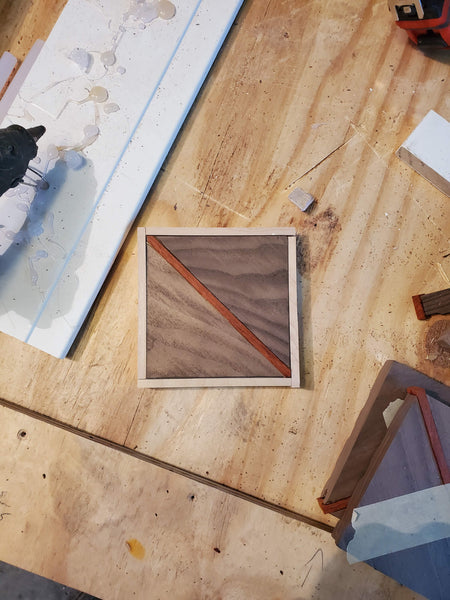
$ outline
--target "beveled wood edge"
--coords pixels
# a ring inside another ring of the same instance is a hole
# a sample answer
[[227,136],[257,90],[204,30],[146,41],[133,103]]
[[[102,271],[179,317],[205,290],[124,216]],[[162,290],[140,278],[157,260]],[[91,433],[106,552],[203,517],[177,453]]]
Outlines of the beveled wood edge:
[[288,292],[289,306],[290,351],[291,380],[292,379],[291,387],[295,388],[299,388],[301,383],[300,374],[299,344],[298,313],[297,282],[297,268],[296,245],[296,236],[288,236],[288,282],[289,288]]
[[292,227],[256,228],[237,228],[217,227],[195,228],[173,227],[148,227],[144,229],[146,235],[161,236],[167,235],[188,236],[202,236],[206,235],[210,236],[219,235],[223,236],[262,235],[275,235],[296,236],[296,229]]
[[146,361],[146,313],[147,297],[146,274],[146,229],[140,226],[137,230],[138,242],[138,295],[138,342],[137,373],[138,379],[145,379],[147,368]]
[[243,378],[228,377],[230,378],[200,378],[178,379],[154,379],[138,378],[138,388],[184,388],[217,387],[292,387],[292,379],[283,377],[277,378],[241,377]]

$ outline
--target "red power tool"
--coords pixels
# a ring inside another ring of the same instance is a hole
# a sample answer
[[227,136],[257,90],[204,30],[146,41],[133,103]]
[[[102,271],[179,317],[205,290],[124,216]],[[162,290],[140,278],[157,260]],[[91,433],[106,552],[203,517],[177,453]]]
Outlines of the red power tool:
[[388,0],[389,10],[394,14],[398,26],[406,31],[409,37],[416,45],[426,48],[450,48],[450,0]]

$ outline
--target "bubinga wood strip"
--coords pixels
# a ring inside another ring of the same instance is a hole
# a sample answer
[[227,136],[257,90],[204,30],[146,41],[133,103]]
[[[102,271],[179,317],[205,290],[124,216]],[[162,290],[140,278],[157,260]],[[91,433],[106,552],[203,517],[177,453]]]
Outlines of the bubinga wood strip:
[[[138,226],[183,228],[210,227],[239,228],[295,226],[303,247],[300,267],[302,389],[258,388],[158,390],[136,388],[137,304],[138,287],[136,235],[132,229],[68,359],[60,362],[1,334],[0,385],[3,398],[161,459],[236,488],[334,525],[335,518],[321,513],[317,500],[383,363],[388,357],[409,365],[449,385],[449,372],[428,361],[420,343],[425,331],[412,310],[411,296],[419,290],[437,290],[447,286],[435,264],[449,274],[449,258],[441,257],[447,246],[440,224],[449,200],[392,154],[429,110],[431,97],[437,111],[450,120],[448,66],[410,46],[393,22],[386,5],[313,0],[298,11],[282,0],[247,0],[138,218]],[[55,0],[29,0],[27,16],[49,27],[57,15]],[[287,197],[296,185],[318,198],[314,212],[304,215]],[[25,25],[16,38],[24,47],[32,29]],[[3,5],[18,11],[19,3],[3,0]],[[0,37],[5,49],[11,49],[7,37]]]
[[[408,387],[408,393],[414,395],[418,400],[422,415],[425,425],[431,446],[440,474],[443,484],[450,484],[450,468],[443,450],[439,434],[432,413],[429,399],[424,389],[419,387]],[[447,410],[447,417],[445,420],[446,424],[450,422],[450,410]]]
[[193,286],[180,271],[185,272],[181,265],[177,263],[177,268],[162,256],[160,245],[155,238],[147,237],[147,366],[146,373],[147,379],[173,378],[184,379],[191,377],[274,377],[281,374],[279,368],[271,363],[259,348],[255,348],[216,306]]
[[[161,236],[156,237],[232,314],[254,334],[250,339],[258,339],[286,365],[290,365],[290,352],[288,266],[288,239],[287,235],[277,236],[210,236],[206,235],[182,236]],[[286,369],[281,373],[286,376]]]
[[324,504],[332,503],[350,496],[353,492],[357,483],[364,474],[374,453],[378,448],[386,433],[387,429],[383,416],[383,412],[392,401],[404,397],[409,386],[417,386],[425,388],[428,392],[444,403],[450,406],[450,392],[447,386],[403,364],[392,361],[387,361],[379,373],[374,384],[371,389],[368,399],[358,417],[353,430],[338,458],[332,474],[326,484],[322,494]]

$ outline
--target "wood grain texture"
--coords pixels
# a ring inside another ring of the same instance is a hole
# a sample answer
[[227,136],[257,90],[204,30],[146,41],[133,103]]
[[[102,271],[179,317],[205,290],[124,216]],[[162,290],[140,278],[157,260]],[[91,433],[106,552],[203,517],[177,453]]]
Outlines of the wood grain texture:
[[32,0],[0,0],[0,55],[5,51],[11,52],[18,60],[22,62],[36,39],[46,39],[50,32],[60,13],[66,4],[68,0],[41,0],[37,2]]
[[341,453],[337,460],[334,470],[326,484],[323,492],[324,504],[332,503],[349,496],[353,493],[356,485],[367,469],[374,454],[378,449],[388,430],[383,416],[383,412],[391,402],[405,397],[409,386],[419,386],[424,388],[445,404],[450,405],[450,388],[405,365],[388,360],[381,370],[370,392],[369,396]]
[[[423,388],[415,387],[408,388],[408,393],[415,395],[418,401],[424,423],[435,460],[440,474],[441,480],[443,484],[450,484],[450,456],[445,455],[439,433],[433,415],[430,404],[431,400]],[[447,427],[450,423],[450,407],[445,407],[447,410],[443,416],[443,420]]]
[[146,371],[147,379],[156,378],[234,377],[274,377],[280,374],[280,369],[271,363],[261,351],[249,342],[235,326],[230,323],[229,318],[218,311],[218,306],[214,305],[194,288],[191,282],[160,254],[161,250],[152,247],[152,236],[147,236],[147,367]]
[[[192,237],[180,236],[158,236],[158,238],[183,264],[203,284],[260,340],[286,365],[290,365],[289,293],[288,264],[288,236],[251,236],[247,237],[235,236],[196,236]],[[279,367],[283,376],[291,376],[286,371]]]
[[[450,262],[448,255],[448,199],[395,156],[395,151],[431,108],[450,120],[448,54],[425,54],[408,43],[405,34],[396,27],[384,2],[366,3],[338,0],[317,0],[295,3],[278,0],[247,0],[136,222],[143,227],[294,227],[300,236],[299,291],[303,387],[299,390],[255,388],[161,390],[137,389],[137,243],[134,231],[129,235],[68,359],[58,361],[1,334],[0,383],[1,397],[174,464],[308,515],[333,523],[334,517],[322,515],[316,500],[365,402],[379,370],[387,359],[395,359],[449,385],[449,370],[427,360],[423,341],[428,324],[416,320],[410,297],[419,290],[437,290],[449,286]],[[297,185],[318,199],[312,212],[304,215],[287,197]],[[43,0],[35,0],[31,9],[49,25],[56,15]]]
[[245,598],[262,600],[306,598],[313,600],[355,600],[355,590],[365,598],[380,598],[380,591],[392,600],[420,600],[420,597],[364,565],[348,566],[344,553],[337,548],[329,534],[183,477],[9,409],[0,407],[0,481],[0,510],[1,514],[0,559],[95,595],[106,600],[143,599]]
[[450,288],[431,293],[413,296],[413,301],[417,316],[420,319],[425,319],[437,314],[445,315],[450,313]]
[[[395,415],[380,443],[371,457],[368,465],[362,476],[357,482],[352,494],[348,500],[345,510],[333,532],[333,536],[337,544],[341,547],[346,544],[347,537],[351,522],[353,511],[357,507],[365,504],[363,499],[369,487],[373,489],[379,501],[405,494],[412,491],[409,479],[409,473],[399,472],[397,480],[393,481],[392,475],[394,470],[389,468],[389,475],[385,478],[376,477],[378,472],[384,472],[380,466],[385,460],[387,465],[392,460],[396,466],[400,465],[404,466],[405,458],[409,448],[408,437],[404,432],[410,433],[411,426],[423,436],[417,440],[418,445],[411,450],[418,449],[420,453],[423,447],[428,450],[427,458],[431,458],[432,467],[435,466],[435,480],[439,482],[439,475],[432,459],[432,452],[429,446],[425,428],[420,424],[420,410],[413,411],[414,402],[418,409],[418,403],[414,396],[408,395]],[[379,488],[374,487],[377,483]],[[423,446],[419,443],[423,441]]]
[[[435,459],[419,401],[415,395],[408,394],[403,405],[395,416],[381,444],[375,453],[365,474],[358,483],[346,509],[333,534],[339,547],[345,549],[353,534],[353,529],[350,523],[353,509],[441,485],[441,474]],[[369,564],[405,585],[433,600],[445,600],[448,595],[448,586],[450,582],[450,564],[448,560],[450,548],[450,537],[428,543],[424,543],[399,551],[368,560]],[[445,420],[450,423],[450,408],[442,405],[446,411]]]

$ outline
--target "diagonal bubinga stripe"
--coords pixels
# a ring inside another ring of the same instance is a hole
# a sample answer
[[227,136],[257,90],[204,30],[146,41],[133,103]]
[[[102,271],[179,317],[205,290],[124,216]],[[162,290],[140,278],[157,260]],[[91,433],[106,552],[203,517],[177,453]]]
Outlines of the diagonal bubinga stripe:
[[283,376],[290,377],[291,371],[289,367],[282,361],[252,332],[213,294],[154,236],[146,236],[147,243],[163,257],[178,273],[184,277],[186,281],[223,316],[224,316],[231,325],[256,349],[270,362],[278,369]]

